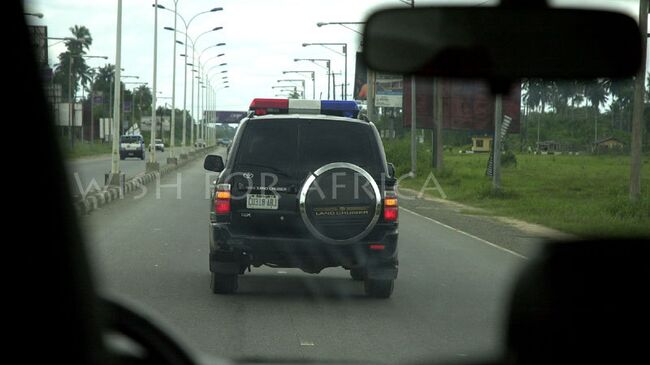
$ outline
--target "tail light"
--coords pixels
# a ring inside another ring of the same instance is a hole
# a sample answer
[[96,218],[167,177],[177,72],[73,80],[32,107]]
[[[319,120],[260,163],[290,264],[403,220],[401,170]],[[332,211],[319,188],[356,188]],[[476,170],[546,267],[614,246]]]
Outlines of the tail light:
[[214,210],[216,214],[226,214],[230,213],[231,209],[230,203],[231,195],[230,188],[230,184],[217,184],[214,201]]
[[384,199],[384,212],[383,216],[385,221],[393,222],[397,221],[398,217],[398,204],[397,195],[392,191],[386,191]]

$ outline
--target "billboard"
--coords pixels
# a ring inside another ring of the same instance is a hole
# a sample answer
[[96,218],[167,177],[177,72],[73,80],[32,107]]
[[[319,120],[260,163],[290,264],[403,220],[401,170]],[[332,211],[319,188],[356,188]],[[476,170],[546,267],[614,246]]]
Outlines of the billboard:
[[[494,126],[494,98],[489,91],[486,84],[480,81],[441,79],[441,86],[443,109],[443,128],[447,129],[481,131],[492,131]],[[433,129],[434,101],[433,82],[431,78],[418,78],[416,80],[416,124],[417,128]],[[511,118],[510,132],[519,133],[521,91],[520,84],[516,83],[509,94],[503,97],[503,114]],[[404,81],[403,111],[403,126],[410,127],[411,120],[411,79],[407,77]]]
[[375,96],[375,107],[390,107],[401,108],[403,99],[402,91],[403,89],[403,77],[398,75],[384,74],[377,73],[375,83],[376,87]]
[[[69,127],[72,125],[70,123],[71,117],[74,122],[72,126],[75,127],[82,127],[82,103],[76,103],[72,104],[70,103],[56,103],[55,106],[56,121],[58,126]],[[73,106],[74,104],[74,111],[72,106]]]
[[203,118],[209,123],[219,123],[238,124],[242,119],[246,117],[247,113],[246,111],[227,111],[209,110],[204,112]]
[[[157,120],[156,125],[158,133],[160,131],[161,121],[162,125],[163,131],[167,132],[171,130],[170,125],[171,125],[169,116],[160,117],[162,116],[157,116]],[[143,131],[151,131],[151,116],[141,116],[140,129]]]
[[354,91],[353,96],[354,100],[367,100],[367,68],[363,60],[362,53],[357,51],[356,56],[355,76],[354,85]]

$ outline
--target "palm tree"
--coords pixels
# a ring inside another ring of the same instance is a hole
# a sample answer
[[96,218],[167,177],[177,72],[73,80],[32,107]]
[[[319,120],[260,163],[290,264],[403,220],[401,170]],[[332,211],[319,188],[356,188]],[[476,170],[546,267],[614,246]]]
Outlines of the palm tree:
[[65,43],[67,50],[59,55],[59,66],[55,72],[54,79],[57,84],[61,85],[66,101],[69,101],[68,91],[70,86],[70,79],[72,82],[72,97],[77,93],[79,80],[84,87],[92,80],[92,71],[81,56],[85,54],[92,44],[92,38],[88,29],[84,26],[75,25],[69,29],[72,34],[71,38],[66,40]]
[[139,120],[142,114],[150,114],[151,107],[152,101],[152,94],[150,89],[145,85],[141,85],[134,90],[134,96],[135,106],[134,104],[135,111]]
[[611,82],[611,80],[607,79],[597,79],[595,80],[590,80],[585,83],[585,95],[586,99],[590,102],[593,113],[594,123],[594,131],[595,141],[597,138],[597,130],[598,116],[600,113],[600,106],[605,104],[609,99],[609,93]]
[[[628,78],[626,79],[615,79],[611,80],[610,91],[613,99],[611,108],[612,116],[612,127],[614,127],[614,122],[617,118],[614,112],[618,112],[619,128],[620,130],[622,127],[622,120],[628,121],[627,115],[631,115],[631,108],[634,92],[634,78]],[[629,126],[629,122],[624,124]]]

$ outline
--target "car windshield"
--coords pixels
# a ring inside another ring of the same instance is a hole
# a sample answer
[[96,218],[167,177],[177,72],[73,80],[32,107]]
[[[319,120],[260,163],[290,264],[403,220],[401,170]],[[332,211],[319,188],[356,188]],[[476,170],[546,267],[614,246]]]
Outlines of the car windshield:
[[[537,78],[516,80],[503,98],[495,98],[485,81],[404,76],[368,69],[362,58],[364,23],[373,12],[388,7],[455,5],[487,8],[498,4],[498,0],[249,0],[163,0],[135,1],[25,0],[26,17],[38,51],[43,85],[66,162],[68,180],[101,294],[136,302],[178,333],[197,352],[235,360],[254,359],[265,362],[302,360],[383,363],[466,361],[501,354],[513,281],[545,241],[589,237],[650,236],[650,99],[641,92],[649,86],[650,76],[622,79],[561,80]],[[639,0],[553,0],[551,6],[612,10],[639,19]],[[118,3],[122,3],[120,34],[117,27]],[[397,46],[393,57],[407,61]],[[347,163],[328,170],[323,167],[336,162]],[[639,156],[636,171],[631,156]]]

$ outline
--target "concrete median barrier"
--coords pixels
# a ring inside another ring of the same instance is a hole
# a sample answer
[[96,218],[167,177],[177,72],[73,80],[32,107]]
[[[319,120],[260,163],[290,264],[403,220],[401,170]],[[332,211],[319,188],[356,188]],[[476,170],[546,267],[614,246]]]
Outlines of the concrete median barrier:
[[157,181],[157,175],[162,176],[174,171],[192,161],[204,156],[218,147],[212,146],[203,148],[187,153],[185,158],[179,159],[176,164],[169,164],[161,166],[158,172],[154,172],[144,173],[128,180],[125,184],[123,193],[119,188],[106,186],[98,190],[91,191],[82,199],[74,203],[75,209],[79,215],[89,214],[93,211],[114,201],[120,199],[128,194],[138,191],[143,186],[151,183]]

